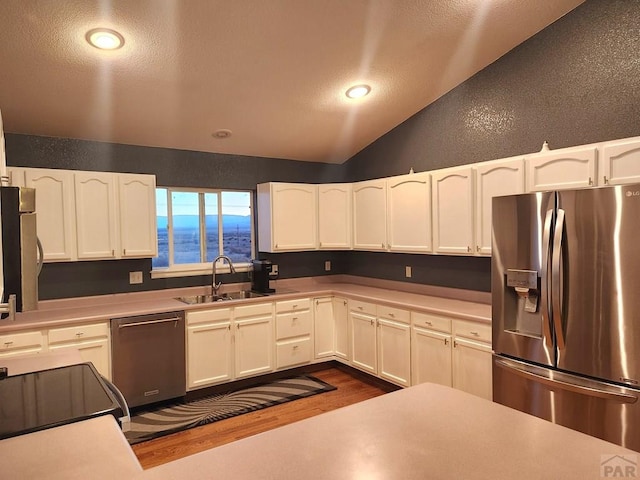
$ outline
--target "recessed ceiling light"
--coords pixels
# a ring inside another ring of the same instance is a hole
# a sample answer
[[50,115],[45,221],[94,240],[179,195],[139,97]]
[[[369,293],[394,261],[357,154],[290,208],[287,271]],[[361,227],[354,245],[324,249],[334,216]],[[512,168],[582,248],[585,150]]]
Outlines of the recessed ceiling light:
[[230,137],[232,135],[232,131],[228,129],[220,129],[215,131],[212,135],[214,138],[223,139]]
[[85,36],[86,40],[94,47],[105,50],[114,50],[120,48],[124,45],[124,37],[118,32],[114,30],[102,28],[96,28],[87,32]]
[[361,85],[357,85],[349,88],[346,92],[346,96],[350,98],[360,98],[365,96],[369,94],[372,88],[368,85],[363,84]]

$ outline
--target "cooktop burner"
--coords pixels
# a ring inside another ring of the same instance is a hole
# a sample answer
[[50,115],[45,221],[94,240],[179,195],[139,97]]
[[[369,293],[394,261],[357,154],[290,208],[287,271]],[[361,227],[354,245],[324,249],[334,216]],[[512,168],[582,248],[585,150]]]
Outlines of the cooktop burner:
[[117,418],[122,415],[122,409],[91,363],[85,363],[7,377],[0,381],[0,439],[6,438],[87,419],[106,414],[112,414]]

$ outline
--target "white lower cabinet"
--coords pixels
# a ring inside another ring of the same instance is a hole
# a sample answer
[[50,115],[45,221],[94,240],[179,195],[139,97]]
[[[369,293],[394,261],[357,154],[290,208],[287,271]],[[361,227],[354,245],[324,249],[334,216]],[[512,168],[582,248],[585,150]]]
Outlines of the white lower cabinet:
[[186,316],[187,330],[187,389],[191,390],[232,380],[234,372],[233,365],[233,348],[231,327],[232,321],[232,315],[230,307],[221,309],[192,312],[187,312]]
[[340,359],[349,361],[351,357],[350,350],[349,314],[348,303],[346,299],[341,297],[333,297],[332,301],[333,307],[333,314],[335,325],[335,356]]
[[313,304],[314,314],[314,358],[319,359],[335,355],[335,349],[336,329],[333,304],[333,297],[314,298]]
[[47,344],[46,339],[46,331],[38,330],[33,330],[0,335],[0,358],[4,357],[24,355],[34,354],[44,352]]
[[453,320],[454,335],[453,352],[453,387],[492,401],[492,363],[491,326],[459,320]]
[[91,324],[83,324],[75,326],[50,329],[48,332],[48,350],[51,352],[74,351],[78,351],[83,361],[92,363],[98,372],[107,379],[111,380],[110,327],[108,322],[102,322]]
[[351,336],[351,364],[355,367],[370,373],[377,375],[377,357],[376,314],[376,305],[364,302],[356,301],[349,301],[349,320]]
[[423,313],[411,312],[412,324],[411,340],[412,344],[412,385],[429,382],[452,387],[452,348],[451,319],[444,317]]
[[349,319],[351,334],[351,364],[355,367],[394,383],[403,386],[409,386],[411,377],[409,311],[357,301],[349,301]]
[[274,368],[273,303],[234,307],[233,311],[235,348],[235,378],[241,378],[271,372]]
[[276,368],[283,368],[310,363],[312,358],[312,340],[311,336],[312,330],[311,299],[300,299],[276,302],[275,306],[276,312]]
[[378,373],[381,378],[402,386],[409,386],[411,382],[410,328],[409,321],[410,315],[409,311],[386,307],[378,306],[378,314],[377,323],[378,327],[377,338],[378,362]]

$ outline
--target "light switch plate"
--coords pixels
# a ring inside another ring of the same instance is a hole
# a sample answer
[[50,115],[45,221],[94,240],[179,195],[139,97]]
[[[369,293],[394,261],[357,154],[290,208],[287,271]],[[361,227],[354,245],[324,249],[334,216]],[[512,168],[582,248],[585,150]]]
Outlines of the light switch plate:
[[331,261],[325,261],[325,271],[330,271],[331,269]]
[[130,272],[129,275],[129,283],[132,284],[142,284],[143,282],[143,276],[141,271],[136,271],[134,272]]
[[411,278],[412,276],[412,267],[410,266],[406,266],[405,269],[405,274],[406,278]]

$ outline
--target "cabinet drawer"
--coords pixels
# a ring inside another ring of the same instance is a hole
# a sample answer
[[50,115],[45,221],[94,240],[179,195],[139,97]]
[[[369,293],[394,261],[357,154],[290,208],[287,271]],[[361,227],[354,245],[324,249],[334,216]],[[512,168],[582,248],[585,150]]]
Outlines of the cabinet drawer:
[[454,320],[453,323],[454,336],[464,337],[486,343],[491,344],[491,325],[461,320]]
[[354,300],[349,300],[349,309],[360,313],[364,313],[375,316],[376,314],[376,305],[371,303]]
[[187,325],[216,322],[225,320],[230,321],[231,317],[231,308],[220,308],[218,309],[194,311],[186,312],[186,321]]
[[234,318],[238,319],[243,318],[255,316],[271,315],[273,308],[273,303],[262,303],[264,304],[247,305],[234,307]]
[[430,314],[415,312],[411,312],[412,325],[423,328],[449,333],[451,333],[452,325],[451,327],[452,322],[450,318]]
[[106,321],[102,323],[94,324],[87,324],[61,328],[50,329],[48,335],[49,343],[51,344],[67,342],[74,342],[99,338],[109,338],[109,325]]
[[0,353],[9,353],[17,350],[34,351],[38,351],[42,349],[45,344],[45,336],[43,331],[33,331],[31,332],[26,332],[9,334],[0,336]]
[[277,339],[306,335],[310,335],[311,331],[311,314],[309,310],[301,312],[294,312],[278,314],[276,317],[276,333]]
[[410,323],[410,311],[387,306],[379,305],[377,307],[377,316],[381,318],[385,318],[404,323]]
[[311,360],[311,341],[310,337],[299,339],[287,341],[278,342],[276,348],[276,360],[277,368],[287,367],[300,364],[309,363]]
[[276,313],[287,312],[295,312],[305,310],[309,310],[311,306],[310,298],[302,298],[300,299],[282,301],[276,302]]

